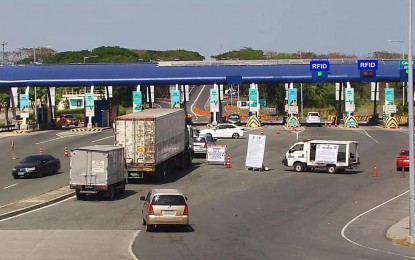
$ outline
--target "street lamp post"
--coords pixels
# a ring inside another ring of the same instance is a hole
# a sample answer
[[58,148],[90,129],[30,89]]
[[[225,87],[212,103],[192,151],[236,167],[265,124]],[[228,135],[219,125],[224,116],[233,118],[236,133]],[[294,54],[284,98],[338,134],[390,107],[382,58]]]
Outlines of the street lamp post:
[[414,194],[415,190],[414,183],[414,103],[413,76],[413,62],[412,29],[412,0],[409,0],[409,11],[408,28],[409,26],[408,35],[408,68],[409,72],[408,77],[408,130],[409,140],[408,144],[409,148],[409,156],[410,160],[409,169],[409,222],[410,230],[408,239],[409,243],[414,244],[415,242],[415,222],[414,218],[415,214],[415,207]]
[[[393,43],[400,43],[402,46],[402,58],[404,61],[405,57],[405,45],[403,40],[389,40],[386,42]],[[402,104],[405,105],[405,84],[406,83],[402,82]]]
[[5,44],[6,46],[8,42],[4,41],[1,42],[2,48],[2,65],[6,64],[5,63]]

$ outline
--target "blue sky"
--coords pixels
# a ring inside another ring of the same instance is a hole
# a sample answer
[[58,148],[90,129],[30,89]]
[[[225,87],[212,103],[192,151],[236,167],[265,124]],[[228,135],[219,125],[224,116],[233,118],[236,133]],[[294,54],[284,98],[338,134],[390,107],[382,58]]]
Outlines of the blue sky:
[[0,41],[7,41],[6,51],[41,46],[49,46],[58,51],[76,51],[104,46],[117,46],[134,49],[170,50],[183,49],[197,52],[206,57],[245,47],[267,51],[284,52],[310,51],[323,54],[334,52],[353,54],[363,57],[375,51],[402,52],[402,43],[388,43],[387,40],[405,40],[405,53],[408,40],[408,0],[228,0],[1,0]]

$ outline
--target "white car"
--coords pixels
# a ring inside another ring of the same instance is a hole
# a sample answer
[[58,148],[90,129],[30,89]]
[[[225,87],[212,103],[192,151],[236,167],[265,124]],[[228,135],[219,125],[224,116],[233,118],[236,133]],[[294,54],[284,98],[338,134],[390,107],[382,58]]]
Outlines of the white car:
[[306,126],[313,125],[321,126],[321,120],[320,116],[318,112],[308,112],[306,119]]
[[228,123],[221,123],[214,127],[200,130],[200,135],[210,135],[214,138],[232,138],[237,139],[244,136],[244,128],[238,126],[234,124]]

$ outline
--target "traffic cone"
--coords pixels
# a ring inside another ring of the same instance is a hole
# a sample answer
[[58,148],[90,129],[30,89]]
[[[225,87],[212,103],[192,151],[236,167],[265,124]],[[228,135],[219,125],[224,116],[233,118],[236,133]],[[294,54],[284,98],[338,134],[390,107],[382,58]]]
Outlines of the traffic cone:
[[288,127],[288,133],[289,133],[293,132],[291,131],[291,127]]
[[376,165],[375,165],[373,169],[373,177],[378,177],[378,171]]
[[68,148],[66,145],[65,148],[64,157],[70,157],[69,153],[68,152]]
[[42,154],[43,154],[43,148],[44,147],[40,146],[39,153]]
[[280,131],[278,126],[277,129],[276,134],[279,135],[280,135]]
[[330,123],[329,121],[329,127],[333,126],[332,125],[331,121]]
[[325,127],[327,127],[327,121],[326,119],[324,126]]
[[262,127],[261,130],[260,135],[264,135],[264,132]]
[[230,158],[231,157],[227,156],[226,168],[232,168],[231,165]]
[[339,126],[337,124],[337,118],[335,122],[335,127]]

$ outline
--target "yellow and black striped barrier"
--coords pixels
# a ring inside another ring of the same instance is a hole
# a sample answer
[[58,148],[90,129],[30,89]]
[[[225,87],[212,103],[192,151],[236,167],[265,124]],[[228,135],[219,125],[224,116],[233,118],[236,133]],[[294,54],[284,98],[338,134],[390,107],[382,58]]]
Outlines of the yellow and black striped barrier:
[[71,129],[70,132],[101,132],[102,130],[102,128],[74,128],[76,129]]
[[346,117],[344,121],[344,127],[347,128],[358,128],[359,126],[358,122],[355,116],[348,116],[350,117]]
[[255,116],[250,116],[247,120],[246,128],[247,127],[257,128],[261,127],[261,122],[259,118]]
[[300,125],[298,118],[295,116],[291,116],[287,119],[286,123],[286,127],[288,128],[295,127],[299,127]]
[[391,128],[395,129],[399,128],[399,124],[397,119],[394,117],[389,117],[386,122],[384,126],[384,128]]

